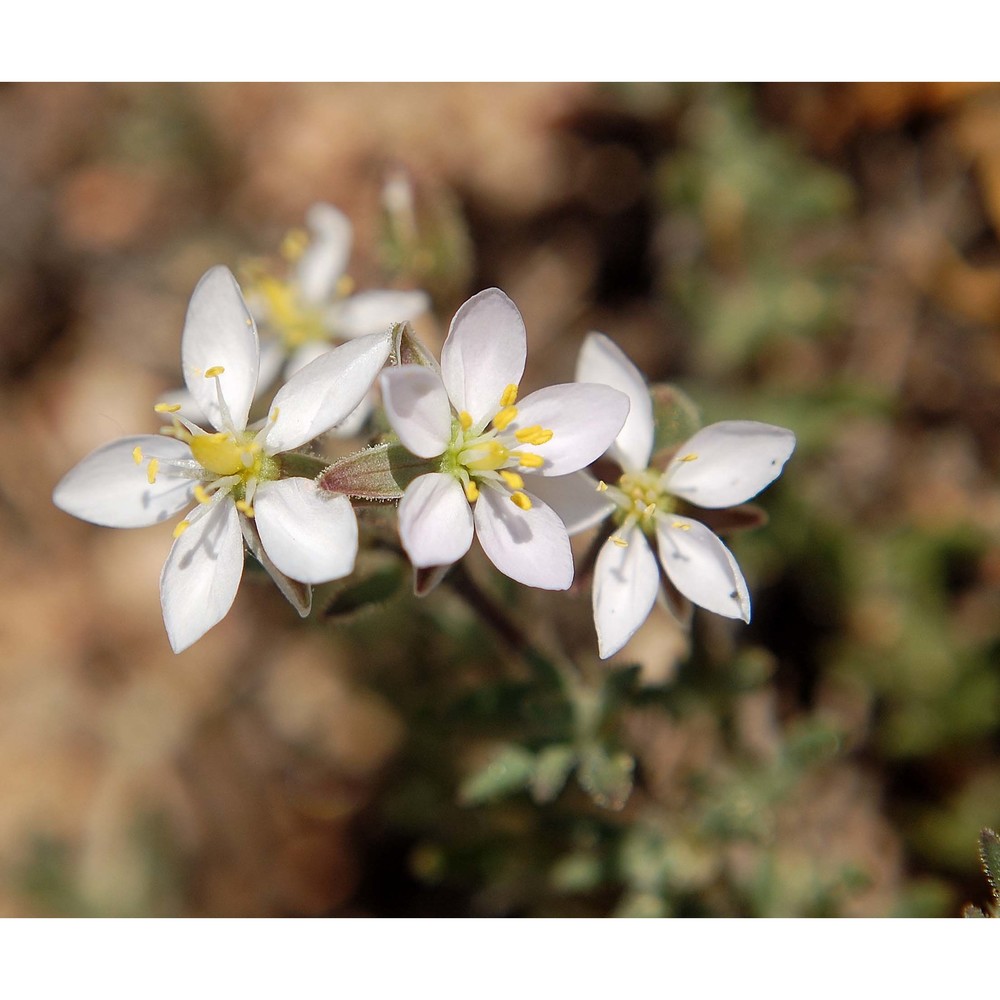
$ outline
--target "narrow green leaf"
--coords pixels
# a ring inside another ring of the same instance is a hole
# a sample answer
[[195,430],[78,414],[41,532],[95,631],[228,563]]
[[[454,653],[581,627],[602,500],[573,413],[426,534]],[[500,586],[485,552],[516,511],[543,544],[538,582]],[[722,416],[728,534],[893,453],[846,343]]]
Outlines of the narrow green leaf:
[[534,772],[535,758],[533,754],[520,746],[510,745],[501,749],[485,767],[471,775],[462,783],[458,795],[460,803],[467,806],[477,805],[497,800],[527,788]]
[[562,790],[577,760],[576,752],[573,747],[566,745],[552,745],[543,749],[537,756],[531,787],[535,802],[544,803],[554,800]]

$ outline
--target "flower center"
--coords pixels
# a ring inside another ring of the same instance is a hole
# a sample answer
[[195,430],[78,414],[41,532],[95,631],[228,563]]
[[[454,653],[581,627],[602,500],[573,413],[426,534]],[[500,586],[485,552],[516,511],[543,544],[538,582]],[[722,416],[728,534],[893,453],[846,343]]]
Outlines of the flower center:
[[524,449],[524,445],[539,446],[551,440],[553,432],[538,425],[515,428],[519,412],[515,406],[518,386],[509,384],[499,399],[499,407],[494,414],[474,425],[470,414],[464,411],[453,418],[451,440],[441,459],[441,471],[454,476],[461,482],[470,503],[475,503],[482,487],[508,493],[510,501],[521,510],[531,510],[531,500],[523,490],[524,480],[518,469],[531,470],[540,468],[545,462],[542,456]]
[[655,518],[657,514],[670,514],[676,509],[676,502],[673,496],[663,489],[664,474],[659,469],[652,468],[639,472],[624,473],[614,487],[601,482],[597,488],[617,504],[612,519],[625,531],[637,524],[646,534],[652,536],[655,532]]

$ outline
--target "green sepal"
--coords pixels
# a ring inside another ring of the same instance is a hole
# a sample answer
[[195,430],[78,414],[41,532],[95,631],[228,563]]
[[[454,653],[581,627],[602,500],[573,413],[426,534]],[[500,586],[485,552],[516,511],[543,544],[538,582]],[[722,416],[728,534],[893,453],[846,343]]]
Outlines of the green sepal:
[[701,426],[700,413],[697,406],[686,393],[674,385],[663,383],[650,386],[650,394],[653,407],[654,429],[653,456],[650,464],[661,469],[663,460],[671,456],[677,447],[693,435]]
[[393,347],[391,356],[393,364],[400,365],[415,364],[430,368],[440,374],[440,367],[437,361],[423,343],[416,336],[409,322],[394,324],[392,330]]
[[317,481],[318,488],[331,492],[369,500],[397,500],[402,497],[407,486],[421,475],[438,471],[440,461],[418,458],[398,443],[382,443],[342,458],[325,468]]
[[980,855],[985,873],[990,883],[995,898],[1000,904],[1000,838],[992,829],[984,828],[980,834]]
[[278,455],[282,478],[289,478],[298,477],[310,479],[314,479],[326,469],[329,462],[325,459],[300,453],[289,453]]

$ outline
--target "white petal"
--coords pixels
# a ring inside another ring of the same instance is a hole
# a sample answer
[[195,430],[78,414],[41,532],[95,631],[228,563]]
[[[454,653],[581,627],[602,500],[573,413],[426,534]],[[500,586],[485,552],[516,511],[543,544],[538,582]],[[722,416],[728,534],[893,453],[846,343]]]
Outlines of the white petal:
[[408,487],[399,505],[399,531],[404,548],[415,568],[452,564],[463,556],[471,545],[473,534],[473,517],[461,484],[451,476],[439,473],[432,473],[418,477]]
[[258,532],[267,555],[282,573],[303,583],[318,584],[344,577],[353,570],[358,547],[358,527],[353,508],[346,497],[319,491],[310,479],[291,478],[262,484],[255,494],[253,504]]
[[405,365],[386,370],[380,379],[385,410],[390,424],[406,448],[418,457],[429,458],[442,454],[450,440],[452,417],[447,395],[440,377],[433,370],[417,365]]
[[652,404],[647,383],[637,368],[617,345],[602,333],[590,332],[584,342],[579,353],[575,381],[605,384],[624,392],[629,398],[630,406],[629,414],[610,451],[610,456],[628,471],[644,470],[648,466],[654,442],[654,421]]
[[795,447],[795,434],[788,429],[753,421],[725,421],[710,425],[700,430],[680,446],[665,478],[665,486],[668,491],[698,506],[709,508],[722,508],[739,504],[753,497],[778,477]]
[[254,520],[240,514],[240,527],[248,550],[269,575],[281,592],[303,618],[309,615],[312,602],[312,586],[295,580],[278,570],[264,549]]
[[525,475],[524,479],[528,490],[538,497],[556,512],[565,525],[570,537],[598,524],[615,509],[615,504],[607,499],[606,493],[598,492],[596,480],[586,472],[578,472],[563,476],[551,476]]
[[461,306],[452,321],[449,333],[442,350],[441,364],[443,381],[456,411],[467,411],[476,422],[499,411],[501,395],[509,384],[518,385],[523,373],[526,355],[526,335],[522,318],[514,303],[500,289],[492,288],[478,293]]
[[192,501],[193,480],[170,475],[166,468],[158,473],[154,484],[148,483],[148,465],[137,466],[133,457],[134,448],[139,447],[145,459],[158,458],[162,463],[169,460],[193,462],[189,447],[177,439],[154,435],[140,435],[116,440],[97,449],[82,460],[61,479],[53,493],[53,503],[62,510],[86,521],[105,526],[123,528],[142,527],[160,522],[189,506]]
[[188,309],[182,339],[182,366],[185,382],[197,404],[217,430],[226,429],[218,401],[215,379],[205,378],[204,373],[214,367],[223,367],[220,384],[236,430],[244,429],[258,382],[259,350],[256,328],[233,274],[225,266],[215,266],[203,276],[194,290]]
[[663,514],[657,518],[657,538],[659,559],[669,578],[683,595],[699,606],[726,617],[750,621],[750,601],[747,586],[735,559],[723,543],[704,524],[687,518]]
[[272,403],[271,414],[276,416],[266,439],[266,449],[272,454],[297,448],[344,420],[358,405],[369,391],[389,355],[391,340],[388,334],[379,334],[349,342],[325,353],[295,374],[276,395]]
[[296,281],[302,301],[308,305],[316,305],[330,297],[338,280],[346,269],[350,253],[353,233],[349,219],[335,207],[324,203],[316,203],[309,208],[306,217],[307,226],[311,232],[311,240],[297,264]]
[[517,418],[510,426],[510,431],[537,425],[554,433],[550,441],[542,445],[524,444],[524,450],[542,456],[546,461],[538,471],[541,475],[558,476],[574,472],[587,466],[606,451],[625,422],[630,403],[626,395],[608,386],[588,383],[570,383],[545,388],[530,394],[517,407]]
[[636,525],[620,538],[628,543],[623,547],[610,538],[603,544],[596,563],[593,590],[593,609],[601,658],[607,658],[621,649],[648,617],[659,590],[659,570],[656,559],[643,533]]
[[333,336],[349,339],[374,333],[387,331],[393,324],[411,320],[429,308],[429,296],[421,291],[372,290],[354,295],[335,304],[327,314]]
[[483,488],[475,505],[476,534],[485,553],[502,573],[525,585],[548,590],[566,590],[572,583],[574,570],[568,534],[559,516],[539,498],[528,493],[533,505],[530,510],[524,511],[514,505],[506,491]]
[[163,568],[160,580],[161,607],[169,641],[175,653],[181,652],[201,637],[227,614],[235,599],[243,569],[243,539],[235,504],[227,497],[192,523],[174,542]]

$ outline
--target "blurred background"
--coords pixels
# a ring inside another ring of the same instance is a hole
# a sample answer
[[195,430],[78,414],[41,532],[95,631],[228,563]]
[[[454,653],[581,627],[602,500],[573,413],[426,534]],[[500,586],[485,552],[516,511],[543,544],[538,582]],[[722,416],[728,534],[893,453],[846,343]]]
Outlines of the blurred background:
[[[0,391],[6,428],[0,454],[0,915],[767,915],[953,916],[990,895],[976,855],[980,828],[1000,825],[1000,88],[949,84],[796,85],[396,84],[28,85],[0,87]],[[755,603],[749,627],[698,612],[687,634],[660,608],[614,662],[597,661],[586,578],[568,598],[503,587],[475,557],[468,571],[557,661],[572,663],[572,684],[521,662],[446,583],[420,602],[388,552],[363,554],[354,581],[321,590],[305,623],[250,563],[232,613],[185,654],[172,655],[160,619],[157,585],[172,526],[117,532],[76,521],[50,504],[54,483],[91,449],[124,434],[156,431],[152,401],[178,383],[180,334],[189,293],[208,266],[277,258],[283,236],[321,199],[343,208],[356,226],[350,273],[358,288],[426,288],[435,308],[415,325],[436,352],[455,308],[479,288],[500,285],[521,308],[530,338],[525,388],[571,379],[581,338],[594,328],[613,337],[653,381],[675,382],[700,405],[703,420],[754,418],[794,428],[800,443],[781,480],[759,498],[770,524],[731,539]]]

